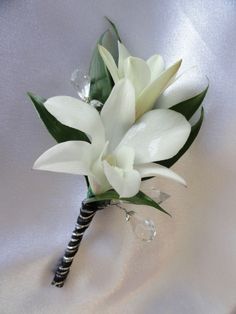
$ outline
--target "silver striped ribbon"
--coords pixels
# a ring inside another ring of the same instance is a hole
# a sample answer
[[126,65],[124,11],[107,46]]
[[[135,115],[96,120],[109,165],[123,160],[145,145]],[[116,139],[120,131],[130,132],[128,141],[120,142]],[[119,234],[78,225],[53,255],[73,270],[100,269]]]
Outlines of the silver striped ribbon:
[[102,209],[101,204],[95,202],[86,204],[85,202],[82,202],[82,205],[80,209],[80,213],[76,223],[70,240],[65,251],[64,255],[61,259],[57,267],[53,280],[51,284],[57,287],[63,287],[68,275],[74,258],[78,250],[84,234],[91,222],[97,210]]

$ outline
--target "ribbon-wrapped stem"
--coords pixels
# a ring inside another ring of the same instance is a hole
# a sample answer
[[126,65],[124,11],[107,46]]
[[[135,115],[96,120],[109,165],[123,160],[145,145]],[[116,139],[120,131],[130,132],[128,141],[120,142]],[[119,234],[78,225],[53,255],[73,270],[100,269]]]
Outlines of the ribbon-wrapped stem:
[[55,272],[54,278],[51,284],[57,287],[63,287],[70,270],[73,260],[78,250],[84,234],[91,222],[97,210],[104,208],[104,204],[99,203],[95,202],[91,203],[87,203],[83,201],[80,209],[80,213],[78,217],[76,225],[66,249],[64,255],[61,259],[59,263]]

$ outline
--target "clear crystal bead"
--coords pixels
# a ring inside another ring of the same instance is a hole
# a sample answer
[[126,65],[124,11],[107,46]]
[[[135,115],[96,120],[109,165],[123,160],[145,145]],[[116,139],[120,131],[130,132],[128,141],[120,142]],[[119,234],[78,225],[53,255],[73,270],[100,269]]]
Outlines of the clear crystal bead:
[[146,242],[150,242],[151,241],[155,238],[156,234],[156,227],[154,223],[151,219],[145,218],[142,217],[136,214],[135,212],[131,211],[132,212],[128,212],[129,217],[128,220],[126,215],[126,220],[129,221],[135,234],[137,237],[139,239]]
[[147,185],[145,181],[142,185],[142,191],[155,201],[156,203],[160,204],[162,203],[169,198],[170,198],[170,195],[166,193],[159,190],[155,185],[151,185],[149,182]]
[[103,105],[101,102],[95,99],[94,99],[90,101],[90,105],[99,111],[102,109]]
[[90,84],[90,79],[89,75],[84,74],[84,72],[79,69],[75,69],[72,74],[71,77],[71,83],[77,92],[79,96],[83,101],[88,102],[89,102]]
[[170,197],[170,195],[166,193],[161,191],[154,187],[151,187],[151,193],[149,193],[149,196],[153,199],[159,204],[163,203],[166,200]]

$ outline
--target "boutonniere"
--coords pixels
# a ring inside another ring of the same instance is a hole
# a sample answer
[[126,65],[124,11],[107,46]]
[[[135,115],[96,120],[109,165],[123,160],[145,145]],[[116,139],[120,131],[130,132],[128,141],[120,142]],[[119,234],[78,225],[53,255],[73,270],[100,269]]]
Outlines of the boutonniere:
[[[163,108],[161,102],[165,98],[164,91],[169,88],[178,78],[178,73],[182,59],[167,68],[161,55],[156,54],[145,60],[132,56],[122,42],[114,24],[108,20],[112,29],[102,34],[94,50],[88,74],[82,72],[78,69],[73,72],[71,80],[78,93],[79,99],[68,96],[57,96],[45,99],[28,92],[28,94],[46,127],[57,142],[57,144],[42,154],[35,162],[33,169],[66,173],[84,176],[88,191],[87,195],[81,204],[79,216],[67,247],[63,256],[58,264],[52,284],[58,287],[62,287],[67,277],[75,255],[79,248],[85,232],[97,211],[109,206],[117,206],[124,210],[127,220],[133,224],[136,235],[143,241],[151,241],[155,236],[156,232],[154,223],[150,220],[137,215],[135,211],[126,211],[124,203],[150,206],[164,213],[170,215],[160,204],[168,197],[165,193],[159,191],[159,200],[154,199],[142,192],[140,188],[142,181],[155,177],[162,177],[173,180],[186,186],[185,180],[179,175],[169,169],[188,149],[196,137],[201,127],[203,119],[203,109],[201,105],[207,91],[208,86],[200,93],[178,103],[174,102],[167,108]],[[201,110],[198,120],[193,126],[189,121],[197,110]]]

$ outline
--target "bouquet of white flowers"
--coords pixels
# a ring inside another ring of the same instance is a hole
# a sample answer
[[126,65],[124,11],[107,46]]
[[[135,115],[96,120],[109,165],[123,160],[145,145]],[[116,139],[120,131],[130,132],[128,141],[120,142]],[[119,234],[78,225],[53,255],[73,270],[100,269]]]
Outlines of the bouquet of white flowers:
[[[113,204],[122,208],[126,211],[127,220],[132,219],[134,211],[127,212],[120,204],[126,202],[134,204],[151,206],[163,212],[168,214],[160,205],[162,199],[158,202],[139,190],[142,180],[158,176],[174,180],[181,184],[186,185],[185,180],[169,168],[188,150],[198,133],[203,122],[203,108],[200,108],[208,87],[200,93],[178,103],[174,101],[168,108],[163,108],[161,102],[165,100],[163,92],[178,79],[177,73],[181,65],[181,60],[166,68],[163,58],[159,55],[154,55],[146,61],[140,58],[131,56],[129,52],[122,43],[116,27],[109,19],[110,29],[103,34],[95,48],[90,65],[89,75],[83,74],[77,69],[72,76],[72,82],[77,90],[80,99],[67,96],[58,96],[47,99],[28,93],[35,107],[48,130],[58,143],[40,156],[34,164],[33,169],[67,173],[85,176],[88,191],[87,196],[82,203],[78,219],[65,253],[58,266],[52,284],[58,287],[62,287],[67,277],[74,257],[77,252],[85,231],[89,226],[97,210]],[[193,115],[199,108],[200,112],[198,122],[191,126],[189,121]],[[152,235],[145,240],[149,240],[156,234],[152,221],[144,220],[144,224],[153,231]]]

